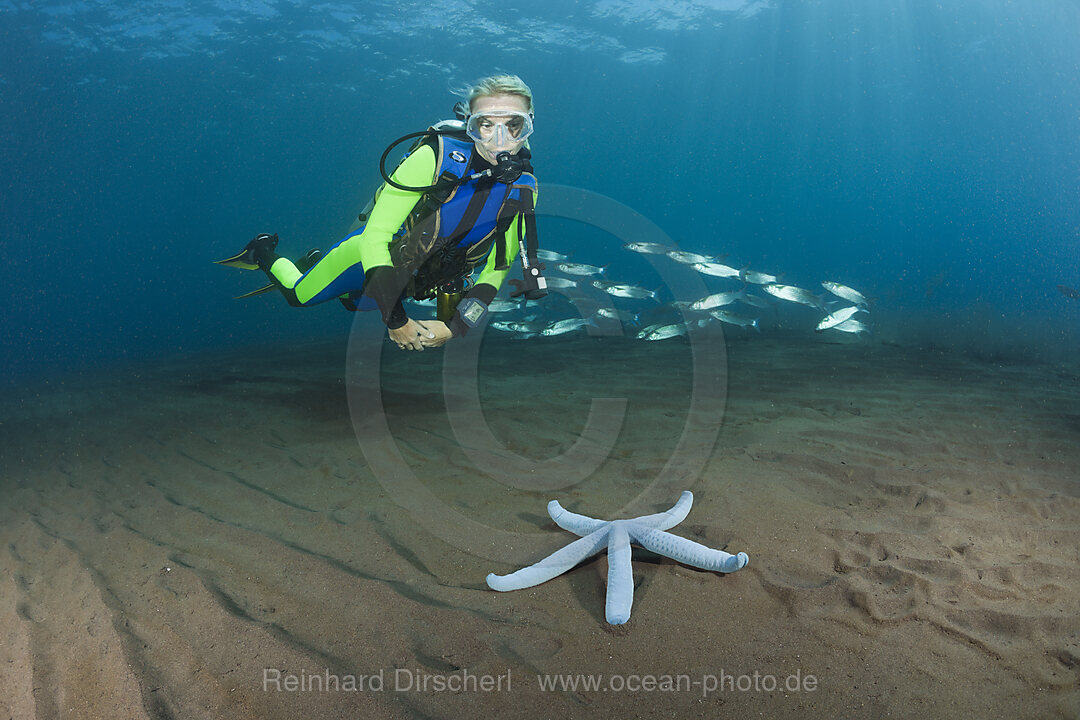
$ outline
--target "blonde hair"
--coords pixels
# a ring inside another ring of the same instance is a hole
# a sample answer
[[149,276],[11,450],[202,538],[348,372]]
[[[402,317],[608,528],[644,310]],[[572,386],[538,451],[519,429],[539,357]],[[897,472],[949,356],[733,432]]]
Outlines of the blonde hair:
[[534,109],[532,91],[518,75],[502,74],[495,74],[476,81],[473,85],[459,93],[464,97],[470,111],[475,100],[481,97],[500,95],[516,95],[525,99],[528,111],[531,115]]

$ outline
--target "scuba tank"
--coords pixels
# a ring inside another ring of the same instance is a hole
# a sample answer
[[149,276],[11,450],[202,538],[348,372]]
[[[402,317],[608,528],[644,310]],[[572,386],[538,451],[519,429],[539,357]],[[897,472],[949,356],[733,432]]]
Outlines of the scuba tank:
[[449,323],[455,312],[458,305],[465,295],[465,281],[463,278],[441,286],[436,289],[436,318],[445,323]]

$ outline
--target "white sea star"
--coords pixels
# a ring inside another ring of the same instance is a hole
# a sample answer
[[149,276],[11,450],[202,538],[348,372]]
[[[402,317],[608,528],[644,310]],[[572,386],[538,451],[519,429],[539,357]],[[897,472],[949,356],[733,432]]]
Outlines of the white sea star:
[[631,560],[631,541],[649,550],[684,564],[712,571],[731,573],[746,566],[749,557],[743,552],[733,555],[666,532],[686,518],[693,502],[693,494],[685,490],[676,504],[666,512],[629,519],[605,521],[566,511],[555,499],[548,504],[548,513],[558,526],[582,537],[540,561],[508,575],[501,576],[491,573],[486,577],[487,585],[497,591],[509,591],[535,586],[560,575],[606,547],[608,551],[608,578],[606,601],[606,620],[612,624],[623,624],[629,620],[633,598],[633,584]]

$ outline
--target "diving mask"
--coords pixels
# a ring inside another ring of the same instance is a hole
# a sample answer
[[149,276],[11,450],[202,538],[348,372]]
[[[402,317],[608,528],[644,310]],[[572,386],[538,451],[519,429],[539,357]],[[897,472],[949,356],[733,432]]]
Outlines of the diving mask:
[[516,110],[491,109],[469,115],[466,125],[466,133],[476,144],[481,145],[493,153],[500,151],[515,152],[533,131],[532,115]]

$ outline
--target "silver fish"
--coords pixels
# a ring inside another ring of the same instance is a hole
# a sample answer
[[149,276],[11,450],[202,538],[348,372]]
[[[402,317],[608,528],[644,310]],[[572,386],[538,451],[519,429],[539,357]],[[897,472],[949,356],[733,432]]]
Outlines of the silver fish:
[[820,284],[828,291],[841,298],[858,305],[869,306],[867,298],[859,292],[847,286],[831,281],[825,281]]
[[761,285],[778,283],[777,282],[779,278],[777,276],[761,272],[749,270],[742,271],[741,278],[748,283]]
[[624,243],[624,248],[636,252],[646,254],[666,254],[673,249],[670,247],[659,243],[637,242]]
[[579,263],[559,263],[554,267],[560,271],[571,275],[580,276],[586,276],[603,275],[605,268],[587,264]]
[[810,291],[793,286],[772,283],[761,286],[764,291],[778,298],[792,302],[802,304],[819,309],[824,309],[823,298],[818,296],[813,295]]
[[717,293],[702,298],[691,303],[689,307],[693,310],[708,310],[730,304],[740,299],[745,296],[745,288],[740,290]]
[[653,325],[644,329],[637,334],[637,338],[649,341],[661,340],[686,334],[687,330],[685,325],[679,324],[670,324],[668,325]]
[[768,310],[772,307],[766,299],[758,296],[747,293],[742,297],[738,298],[739,301],[745,304],[762,309]]
[[861,321],[854,319],[849,319],[831,328],[834,330],[838,330],[844,332],[857,334],[868,333],[870,332],[870,327]]
[[694,269],[704,274],[717,277],[724,277],[741,278],[741,271],[727,265],[716,262],[697,262],[690,264]]
[[615,297],[636,299],[655,298],[657,292],[629,284],[609,283],[601,281],[593,281],[594,286]]
[[711,316],[725,323],[748,328],[752,328],[760,332],[760,329],[757,318],[749,318],[724,309],[715,309],[710,312]]
[[640,322],[640,314],[623,311],[612,308],[601,308],[596,311],[596,315],[606,319],[619,320],[623,323],[629,325],[638,325]]
[[554,336],[572,332],[589,324],[594,324],[592,321],[580,318],[570,318],[552,323],[539,332],[544,336]]
[[522,303],[514,300],[494,299],[488,306],[488,310],[495,313],[506,312],[519,309],[522,307]]
[[578,287],[578,282],[570,279],[553,276],[545,276],[545,279],[549,288],[558,289],[569,289]]
[[821,320],[815,330],[822,331],[834,327],[851,319],[854,315],[863,309],[855,305],[834,311]]
[[568,260],[568,256],[551,250],[537,249],[537,258],[547,262],[564,262]]
[[695,301],[686,301],[676,300],[666,304],[668,306],[685,314],[688,313],[697,313],[706,312],[703,310],[697,310],[692,307]]
[[690,252],[672,250],[666,253],[671,258],[681,263],[693,265],[694,264],[711,262],[715,259],[712,257]]
[[529,333],[536,333],[549,325],[545,322],[534,322],[522,321],[508,322],[498,321],[489,323],[489,326],[497,330],[506,332]]

